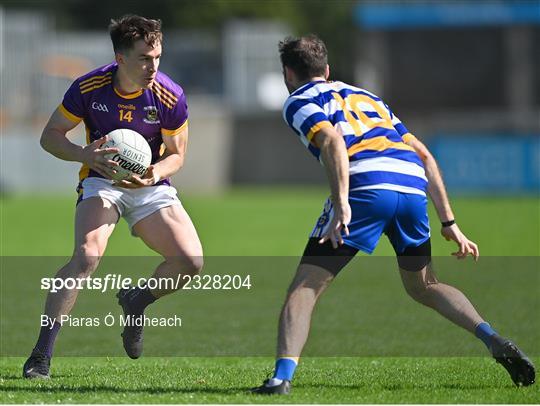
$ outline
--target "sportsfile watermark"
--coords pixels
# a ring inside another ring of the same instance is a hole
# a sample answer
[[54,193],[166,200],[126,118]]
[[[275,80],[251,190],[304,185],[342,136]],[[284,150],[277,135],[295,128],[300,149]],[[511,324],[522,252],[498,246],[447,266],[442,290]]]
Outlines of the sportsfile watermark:
[[55,293],[63,289],[90,290],[105,292],[111,290],[129,289],[135,287],[153,290],[230,290],[251,289],[252,285],[251,280],[251,275],[226,274],[222,275],[218,274],[212,275],[190,275],[180,274],[174,278],[139,278],[135,280],[129,277],[124,277],[119,274],[108,274],[103,277],[94,277],[74,278],[70,277],[66,278],[50,277],[41,278],[40,289]]
[[149,317],[143,314],[138,316],[128,315],[114,315],[110,313],[100,317],[77,317],[69,315],[63,315],[57,318],[51,318],[43,313],[40,318],[40,326],[52,329],[56,322],[63,326],[72,327],[99,327],[104,326],[108,327],[117,326],[123,327],[127,326],[136,327],[182,327],[182,319],[179,315],[174,315],[167,317]]
[[[63,257],[0,257],[0,355],[27,357],[35,344],[42,328],[51,328],[51,320],[41,315],[55,317],[60,325],[55,356],[125,356],[121,334],[129,323],[144,329],[144,355],[157,357],[226,356],[274,356],[280,315],[293,280],[302,288],[301,294],[312,295],[318,281],[299,282],[297,273],[300,257],[205,257],[202,274],[154,280],[156,270],[164,260],[159,257],[104,257],[90,278],[54,280],[55,275],[71,259]],[[306,357],[486,356],[486,347],[474,334],[455,325],[435,311],[416,302],[404,287],[395,257],[377,257],[357,256],[332,281],[319,300],[312,315],[308,341],[303,352]],[[494,330],[511,339],[531,358],[540,355],[540,319],[536,316],[540,303],[540,257],[481,257],[477,263],[471,259],[459,261],[450,256],[433,258],[433,269],[439,281],[460,289]],[[144,315],[124,309],[121,289],[140,285],[161,288],[160,297],[144,308]],[[69,290],[77,302],[66,311],[49,306],[67,295]],[[143,317],[134,320],[132,314]]]

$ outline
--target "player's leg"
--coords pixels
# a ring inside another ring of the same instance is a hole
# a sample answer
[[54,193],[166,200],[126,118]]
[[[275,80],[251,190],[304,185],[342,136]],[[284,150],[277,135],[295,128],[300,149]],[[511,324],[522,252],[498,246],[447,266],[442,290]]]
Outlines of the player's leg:
[[253,393],[266,394],[287,394],[290,390],[290,384],[303,348],[308,338],[313,310],[320,296],[331,283],[337,274],[342,270],[359,250],[347,245],[343,245],[335,249],[331,246],[330,240],[323,244],[318,244],[318,238],[310,238],[294,278],[289,287],[285,302],[282,308],[279,321],[277,353],[275,370],[272,378],[264,382],[262,386],[253,389]]
[[[482,318],[468,299],[462,292],[452,286],[439,282],[436,277],[431,268],[431,263],[424,266],[419,270],[414,270],[414,260],[423,256],[423,251],[427,251],[429,240],[419,247],[409,248],[403,253],[401,257],[405,257],[409,256],[409,260],[407,261],[400,258],[400,273],[403,284],[407,293],[416,301],[435,310],[448,319],[459,326],[475,334],[476,327],[485,321]],[[404,269],[406,266],[408,270]]]
[[393,192],[374,190],[352,191],[349,196],[352,213],[348,237],[344,236],[344,245],[334,249],[329,241],[322,245],[317,242],[325,233],[333,214],[331,200],[327,201],[308,242],[295,277],[289,288],[286,300],[281,312],[278,336],[278,347],[275,371],[272,378],[264,382],[262,386],[253,389],[253,393],[268,394],[283,394],[289,392],[292,378],[300,355],[308,336],[313,309],[319,297],[339,272],[346,266],[359,250],[370,253],[374,250],[387,222],[393,215],[396,200]]
[[387,233],[396,251],[401,278],[405,289],[411,298],[418,302],[435,310],[450,321],[472,333],[482,340],[495,358],[499,362],[507,369],[515,383],[519,385],[531,385],[534,381],[534,367],[522,352],[511,342],[499,336],[484,319],[480,316],[471,302],[461,291],[450,285],[439,282],[431,267],[431,248],[429,236],[429,229],[425,201],[421,196],[413,195],[401,195],[396,221],[389,229]]
[[[162,208],[145,217],[133,226],[133,232],[138,236],[152,249],[162,255],[164,259],[155,270],[152,276],[157,282],[157,288],[137,287],[127,290],[121,290],[118,295],[119,303],[123,308],[124,314],[134,319],[141,318],[147,306],[159,298],[180,288],[188,281],[182,275],[195,275],[201,271],[203,264],[203,256],[202,247],[194,226],[189,216],[176,199],[174,204]],[[128,356],[135,359],[141,356],[143,348],[143,326],[127,325],[122,334],[124,347]],[[181,281],[177,284],[163,283],[166,281]]]
[[320,245],[317,238],[310,238],[303,255],[294,278],[288,289],[287,296],[280,315],[277,352],[278,358],[283,357],[299,358],[309,332],[312,313],[317,300],[338,274],[352,259],[359,250],[347,245],[342,245],[335,249],[331,245],[330,241]]
[[[84,278],[90,275],[95,271],[104,252],[109,238],[119,217],[117,209],[110,201],[99,197],[91,197],[80,202],[77,206],[75,217],[75,245],[72,257],[68,263],[58,271],[55,277],[64,280],[68,278]],[[49,292],[46,301],[44,314],[48,316],[49,324],[41,327],[40,334],[31,356],[24,365],[23,370],[24,377],[33,378],[48,378],[48,368],[53,351],[55,340],[61,326],[60,321],[61,316],[69,314],[74,305],[79,290],[62,288],[55,292]]]
[[303,348],[308,338],[313,310],[318,299],[323,292],[330,284],[336,275],[317,265],[301,263],[289,288],[285,302],[281,311],[279,322],[277,354],[274,374],[272,378],[260,387],[259,391],[284,394],[290,392],[290,385]]
[[322,293],[330,284],[334,278],[334,275],[325,269],[315,265],[307,264],[300,264],[298,268],[295,276],[289,288],[286,299],[280,314],[279,325],[277,354],[278,358],[299,358],[308,336],[313,309],[319,297]]
[[430,266],[431,260],[431,249],[429,223],[427,212],[427,197],[419,195],[399,193],[398,198],[398,205],[396,209],[396,216],[388,226],[386,232],[396,252],[402,280],[407,293],[416,301],[432,308],[456,324],[474,333],[476,327],[484,321],[480,316],[467,298],[458,290],[451,286],[441,283],[437,279]]
[[[75,278],[85,278],[95,271],[104,253],[109,239],[119,218],[117,208],[109,201],[96,196],[82,201],[77,205],[75,220],[75,245],[73,254],[69,262],[59,270],[55,277],[60,279]],[[57,292],[48,294],[45,307],[45,314],[52,318],[59,319],[61,315],[69,314],[76,300],[79,289],[61,289]]]
[[418,270],[413,268],[403,269],[405,265],[400,264],[400,273],[404,286],[408,294],[419,303],[432,308],[452,322],[474,334],[483,341],[492,355],[509,373],[514,383],[519,386],[528,386],[535,382],[535,371],[534,366],[524,353],[520,351],[514,343],[500,336],[483,320],[467,297],[460,291],[452,286],[438,281],[429,264]]
[[[144,241],[147,246],[163,256],[164,260],[155,270],[151,278],[158,280],[168,277],[176,280],[179,275],[194,275],[200,272],[203,266],[203,253],[202,246],[195,228],[188,214],[180,204],[176,204],[161,209],[140,221],[133,228],[134,232]],[[178,288],[182,287],[183,283],[173,287],[165,285],[151,291],[152,295],[157,298],[173,292]]]

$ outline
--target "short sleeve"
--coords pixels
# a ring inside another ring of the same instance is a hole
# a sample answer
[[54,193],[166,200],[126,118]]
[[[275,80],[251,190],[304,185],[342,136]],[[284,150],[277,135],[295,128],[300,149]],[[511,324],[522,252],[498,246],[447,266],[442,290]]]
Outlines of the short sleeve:
[[188,123],[188,111],[187,102],[184,92],[178,98],[178,100],[172,109],[166,109],[162,122],[162,126],[161,131],[162,135],[167,136],[174,136],[179,134],[187,127]]
[[411,134],[404,124],[400,121],[400,119],[389,110],[391,115],[392,120],[392,124],[404,142],[408,142],[415,138],[413,134]]
[[296,98],[292,98],[284,105],[284,118],[288,125],[298,134],[306,140],[311,143],[314,136],[321,129],[329,127],[333,127],[325,111],[316,103],[308,99]]
[[83,119],[85,115],[85,111],[83,99],[80,89],[79,83],[75,81],[66,92],[64,96],[63,100],[59,107],[60,112],[69,120],[75,122],[79,122]]

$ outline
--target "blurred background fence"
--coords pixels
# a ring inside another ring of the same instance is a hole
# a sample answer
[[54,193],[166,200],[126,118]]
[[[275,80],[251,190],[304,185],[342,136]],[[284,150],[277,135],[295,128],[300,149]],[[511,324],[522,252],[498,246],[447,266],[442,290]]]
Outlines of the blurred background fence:
[[[318,33],[328,44],[332,79],[350,82],[380,95],[411,131],[431,146],[441,165],[449,188],[458,193],[489,193],[538,194],[540,190],[540,1],[425,1],[421,2],[282,0],[260,2],[223,0],[131,2],[29,1],[0,1],[0,68],[1,76],[0,127],[1,163],[0,186],[3,193],[67,192],[75,188],[78,165],[53,159],[40,149],[38,141],[41,130],[73,79],[114,58],[106,30],[109,19],[130,12],[164,20],[164,54],[161,69],[182,85],[187,93],[190,112],[190,145],[185,168],[173,180],[181,190],[216,192],[238,184],[324,184],[325,175],[281,119],[281,106],[287,95],[277,51],[277,42],[288,34]],[[82,129],[75,131],[75,139],[82,144]]]

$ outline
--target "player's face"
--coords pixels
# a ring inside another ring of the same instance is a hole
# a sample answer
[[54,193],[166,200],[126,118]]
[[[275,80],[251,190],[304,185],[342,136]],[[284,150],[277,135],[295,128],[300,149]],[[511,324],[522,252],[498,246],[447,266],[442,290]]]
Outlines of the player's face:
[[139,40],[134,43],[133,48],[125,53],[119,56],[118,61],[119,65],[123,69],[125,77],[131,82],[133,86],[140,88],[149,88],[152,84],[156,76],[162,51],[161,43],[157,43],[153,46],[149,45],[143,40]]

